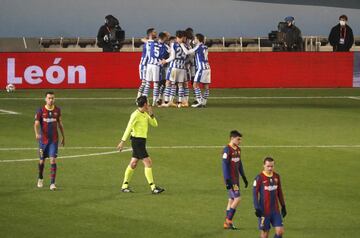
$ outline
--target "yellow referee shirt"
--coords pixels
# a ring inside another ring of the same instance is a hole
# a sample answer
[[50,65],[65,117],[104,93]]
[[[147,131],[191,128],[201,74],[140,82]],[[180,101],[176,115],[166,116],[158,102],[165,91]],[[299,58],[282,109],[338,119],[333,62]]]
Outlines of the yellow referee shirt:
[[122,138],[122,141],[126,141],[129,137],[131,133],[132,138],[133,137],[142,138],[147,138],[148,128],[148,124],[149,124],[154,127],[157,127],[158,125],[157,121],[155,117],[150,117],[148,113],[146,112],[142,112],[137,109],[137,110],[132,113],[126,129]]

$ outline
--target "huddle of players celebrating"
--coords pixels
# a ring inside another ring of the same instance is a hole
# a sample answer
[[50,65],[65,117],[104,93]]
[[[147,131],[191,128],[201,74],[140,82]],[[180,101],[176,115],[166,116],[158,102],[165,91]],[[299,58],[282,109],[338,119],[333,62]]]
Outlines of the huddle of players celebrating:
[[[206,106],[209,95],[209,85],[211,82],[211,72],[208,60],[208,49],[205,44],[205,36],[199,33],[194,36],[191,28],[177,31],[175,37],[170,36],[168,32],[162,32],[158,34],[154,28],[147,29],[147,37],[143,39],[144,43],[141,60],[139,66],[139,73],[141,84],[138,91],[137,98],[144,96],[148,97],[151,86],[153,83],[153,101],[151,105],[161,107],[189,107],[189,96],[190,92],[189,85],[190,81],[193,87],[196,100],[191,106],[197,108]],[[201,84],[205,90],[202,95]]]

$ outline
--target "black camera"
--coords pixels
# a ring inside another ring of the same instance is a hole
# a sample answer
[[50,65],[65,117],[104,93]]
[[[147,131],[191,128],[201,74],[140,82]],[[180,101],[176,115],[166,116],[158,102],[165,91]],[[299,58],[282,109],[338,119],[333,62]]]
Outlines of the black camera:
[[284,51],[285,49],[285,40],[287,28],[287,23],[285,22],[279,22],[277,31],[271,31],[268,35],[269,40],[273,43],[272,44],[273,51]]
[[121,49],[122,45],[122,43],[125,39],[125,31],[120,27],[118,19],[111,15],[107,15],[105,18],[105,22],[107,27],[108,32],[106,36],[106,38],[109,43],[115,52]]

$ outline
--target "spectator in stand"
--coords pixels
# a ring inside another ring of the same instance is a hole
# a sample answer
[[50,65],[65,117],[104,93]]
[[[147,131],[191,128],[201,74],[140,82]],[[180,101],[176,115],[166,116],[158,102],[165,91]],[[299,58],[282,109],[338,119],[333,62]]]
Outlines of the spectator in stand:
[[350,26],[349,27],[347,23],[349,18],[345,15],[341,15],[339,18],[339,24],[333,27],[330,33],[329,37],[329,41],[332,47],[334,52],[349,52],[354,43],[354,39],[353,32]]

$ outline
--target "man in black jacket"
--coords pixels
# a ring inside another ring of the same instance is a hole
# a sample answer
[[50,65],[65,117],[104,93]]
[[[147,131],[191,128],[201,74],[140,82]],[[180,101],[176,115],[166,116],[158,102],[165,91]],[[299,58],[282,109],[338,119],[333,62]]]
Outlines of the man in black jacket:
[[285,22],[287,23],[287,28],[283,30],[285,30],[285,43],[285,47],[287,51],[292,51],[294,52],[299,51],[303,51],[303,42],[300,29],[299,28],[295,26],[294,21],[295,21],[294,17],[290,16],[289,16],[285,18]]
[[121,42],[124,40],[125,36],[125,32],[123,31],[119,25],[119,23],[118,19],[111,15],[107,15],[105,18],[105,24],[101,26],[98,32],[97,37],[97,45],[104,50],[102,51],[105,52],[116,52],[120,50],[121,46]]
[[339,24],[333,27],[330,33],[329,37],[329,41],[330,43],[333,47],[333,51],[336,52],[349,52],[354,43],[354,38],[352,29],[347,25],[348,17],[345,15],[343,15],[339,17]]

